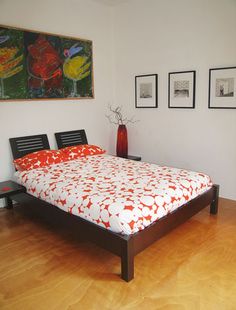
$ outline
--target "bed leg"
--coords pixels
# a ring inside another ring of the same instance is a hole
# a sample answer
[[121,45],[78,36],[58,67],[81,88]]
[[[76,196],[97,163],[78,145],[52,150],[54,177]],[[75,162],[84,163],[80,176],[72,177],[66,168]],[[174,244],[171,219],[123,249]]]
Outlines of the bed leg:
[[219,185],[214,184],[213,186],[214,194],[213,200],[210,206],[210,214],[217,214],[218,212],[218,206],[219,190]]
[[8,209],[12,209],[13,208],[13,204],[11,198],[7,197],[6,198],[5,200],[6,202],[5,208]]
[[122,247],[121,262],[121,278],[126,281],[128,282],[132,280],[134,277],[134,255],[133,242],[133,238],[130,238],[124,243]]

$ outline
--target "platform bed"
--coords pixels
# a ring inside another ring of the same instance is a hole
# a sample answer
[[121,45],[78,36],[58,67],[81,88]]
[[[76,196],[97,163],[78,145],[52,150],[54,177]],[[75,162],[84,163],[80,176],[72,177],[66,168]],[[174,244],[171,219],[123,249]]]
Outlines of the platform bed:
[[[218,210],[219,185],[213,185],[210,189],[185,204],[181,207],[142,230],[132,235],[126,235],[118,234],[94,224],[79,217],[63,211],[56,207],[29,194],[25,193],[18,194],[11,197],[15,201],[21,204],[25,204],[30,208],[37,212],[39,216],[44,218],[48,222],[59,227],[69,227],[69,229],[84,239],[88,240],[120,257],[121,259],[121,278],[128,282],[134,278],[134,257],[140,252],[173,229],[183,223],[204,208],[210,205],[210,213],[216,215]],[[21,157],[29,153],[43,149],[48,149],[49,145],[48,140],[46,135],[33,136],[14,138],[10,139],[11,146],[14,159]],[[71,145],[83,144],[87,144],[87,138],[84,130],[77,131],[63,132],[55,134],[59,149],[60,148]]]

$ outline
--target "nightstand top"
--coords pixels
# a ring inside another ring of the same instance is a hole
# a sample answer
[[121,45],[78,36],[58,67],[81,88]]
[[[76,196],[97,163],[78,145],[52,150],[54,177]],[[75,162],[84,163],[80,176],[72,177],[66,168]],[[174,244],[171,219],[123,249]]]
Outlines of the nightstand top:
[[8,181],[0,182],[0,198],[3,198],[26,191],[25,187],[18,184],[17,183],[10,180]]

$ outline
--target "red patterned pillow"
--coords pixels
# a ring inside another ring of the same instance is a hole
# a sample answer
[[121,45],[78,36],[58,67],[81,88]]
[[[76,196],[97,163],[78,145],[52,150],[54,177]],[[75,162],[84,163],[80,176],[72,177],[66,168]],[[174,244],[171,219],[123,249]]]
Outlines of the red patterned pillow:
[[85,145],[79,145],[66,147],[60,150],[69,158],[67,159],[71,160],[76,159],[80,157],[91,155],[95,155],[104,154],[106,151],[97,146],[93,145],[83,144]]
[[21,171],[26,170],[30,170],[34,169],[48,166],[53,164],[57,164],[69,160],[65,153],[60,151],[61,150],[42,150],[40,151],[34,152],[26,155],[13,161],[14,164],[17,170]]

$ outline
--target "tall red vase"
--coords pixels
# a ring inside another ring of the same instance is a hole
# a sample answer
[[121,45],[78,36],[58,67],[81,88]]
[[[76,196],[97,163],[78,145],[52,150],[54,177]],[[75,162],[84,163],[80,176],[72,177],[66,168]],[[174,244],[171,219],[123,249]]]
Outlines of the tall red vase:
[[128,152],[128,141],[127,130],[126,125],[120,125],[118,126],[117,137],[117,145],[116,152],[118,157],[120,157],[127,158]]

